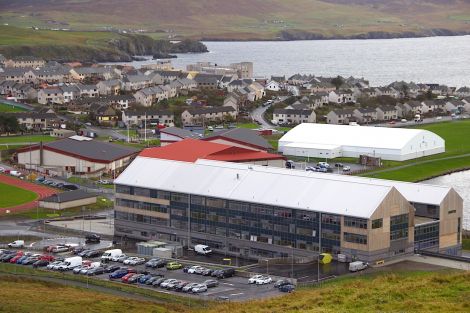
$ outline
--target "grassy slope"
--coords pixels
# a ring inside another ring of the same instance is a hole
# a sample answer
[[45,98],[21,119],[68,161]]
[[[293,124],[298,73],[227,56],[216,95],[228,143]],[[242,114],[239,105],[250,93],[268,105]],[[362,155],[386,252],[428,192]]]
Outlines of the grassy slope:
[[5,208],[14,206],[29,202],[35,200],[38,196],[33,192],[16,187],[1,183],[0,184],[0,208]]
[[54,141],[56,138],[50,136],[44,135],[27,135],[25,136],[16,136],[4,137],[0,137],[0,144],[13,143],[26,143],[31,142],[35,143],[40,141],[47,142]]
[[15,107],[11,105],[5,104],[0,102],[0,113],[11,112],[20,112],[25,111],[24,109],[17,107]]
[[456,156],[470,153],[470,126],[470,120],[447,122],[425,125],[421,125],[415,128],[425,129],[431,131],[444,138],[446,145],[446,152],[444,153],[405,162],[385,162],[386,166],[392,167],[417,162],[424,160],[437,160],[432,162],[387,172],[377,173],[368,173],[363,176],[387,179],[407,181],[416,181],[425,179],[433,176],[440,175],[453,170],[470,168],[470,157],[465,157],[440,161],[439,159],[451,156]]
[[[136,0],[132,1],[118,0],[66,0],[62,1],[42,0],[35,1],[34,11],[28,0],[0,0],[0,7],[4,7],[0,15],[2,23],[23,27],[34,26],[96,30],[109,26],[118,26],[124,28],[141,28],[151,31],[157,31],[158,36],[167,35],[161,30],[170,30],[174,33],[187,36],[248,39],[253,38],[275,38],[281,30],[298,30],[319,33],[325,35],[351,35],[374,31],[401,32],[435,28],[445,28],[455,30],[467,30],[470,17],[468,1],[458,0],[452,4],[445,4],[436,2],[404,0],[397,5],[394,1],[374,1],[377,5],[343,4],[338,1],[304,0],[207,0],[203,1],[183,0],[172,1],[154,0]],[[65,22],[70,25],[53,25],[51,21]]]
[[30,280],[9,278],[2,277],[0,281],[0,296],[2,300],[2,309],[6,312],[82,312],[86,306],[88,312],[185,312],[224,313],[293,312],[468,312],[470,305],[470,273],[456,272],[411,272],[370,276],[358,276],[327,283],[322,288],[304,288],[292,294],[271,299],[239,303],[233,302],[218,304],[210,303],[207,308],[190,308],[186,306],[166,304],[157,305],[142,301],[131,300],[86,290]]

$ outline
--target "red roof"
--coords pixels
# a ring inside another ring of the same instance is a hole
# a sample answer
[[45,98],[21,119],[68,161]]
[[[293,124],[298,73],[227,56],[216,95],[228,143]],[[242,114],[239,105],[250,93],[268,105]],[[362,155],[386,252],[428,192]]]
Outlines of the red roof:
[[260,152],[244,148],[215,143],[207,141],[191,139],[184,139],[184,140],[162,147],[144,149],[138,156],[172,160],[190,162],[194,162],[200,159],[204,159],[233,162],[243,162],[281,159],[285,159],[283,156],[264,152]]

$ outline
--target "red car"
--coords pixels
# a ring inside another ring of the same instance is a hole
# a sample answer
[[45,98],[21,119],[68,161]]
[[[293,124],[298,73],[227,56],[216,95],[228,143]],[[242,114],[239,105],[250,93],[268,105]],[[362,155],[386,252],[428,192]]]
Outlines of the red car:
[[41,255],[39,258],[39,260],[43,260],[47,261],[52,262],[55,260],[55,257],[51,255]]
[[135,273],[130,273],[126,275],[121,278],[121,280],[123,283],[127,283],[130,277],[135,276],[133,275],[138,275]]
[[18,252],[15,257],[14,256],[11,260],[10,258],[10,263],[11,263],[15,264],[17,260],[23,256],[23,252]]

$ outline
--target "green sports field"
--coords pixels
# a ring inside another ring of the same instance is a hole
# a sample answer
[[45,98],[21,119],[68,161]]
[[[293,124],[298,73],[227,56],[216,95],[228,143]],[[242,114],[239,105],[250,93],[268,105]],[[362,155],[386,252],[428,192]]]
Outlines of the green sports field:
[[36,199],[37,195],[33,192],[26,190],[13,186],[1,183],[0,184],[0,208],[6,208],[30,202]]
[[0,113],[20,112],[26,111],[24,109],[17,107],[4,103],[0,102]]

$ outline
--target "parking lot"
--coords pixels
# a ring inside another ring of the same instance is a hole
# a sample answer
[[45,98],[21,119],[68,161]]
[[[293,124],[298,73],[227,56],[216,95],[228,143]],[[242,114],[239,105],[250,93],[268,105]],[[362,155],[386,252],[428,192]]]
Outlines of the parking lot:
[[[143,264],[134,266],[124,264],[110,261],[105,266],[117,265],[131,270],[137,273],[143,273],[163,277],[166,279],[174,279],[190,283],[202,283],[207,280],[214,279],[218,281],[218,286],[210,288],[206,291],[201,293],[184,293],[180,291],[168,290],[157,286],[153,286],[137,283],[132,283],[140,288],[147,288],[159,292],[169,294],[182,295],[195,298],[211,300],[225,300],[242,301],[270,297],[282,294],[278,289],[274,287],[274,282],[263,285],[249,284],[248,277],[235,276],[231,277],[218,279],[210,276],[201,276],[203,275],[185,273],[183,269],[169,270],[164,267],[156,269],[147,267]],[[75,256],[70,252],[54,254],[55,256],[63,259]],[[93,276],[94,279],[110,280],[109,273],[106,273]],[[89,258],[84,257],[83,261],[87,260],[91,262],[99,262],[101,257]],[[82,274],[74,274],[71,270],[63,272],[67,275],[84,275]],[[184,266],[192,266],[183,261],[179,262]],[[119,279],[113,279],[113,281],[125,284]],[[17,266],[31,267],[31,265],[23,265],[17,264]],[[41,270],[54,271],[44,267]],[[30,254],[39,253],[38,251],[31,251]],[[215,269],[224,267],[212,267]]]

